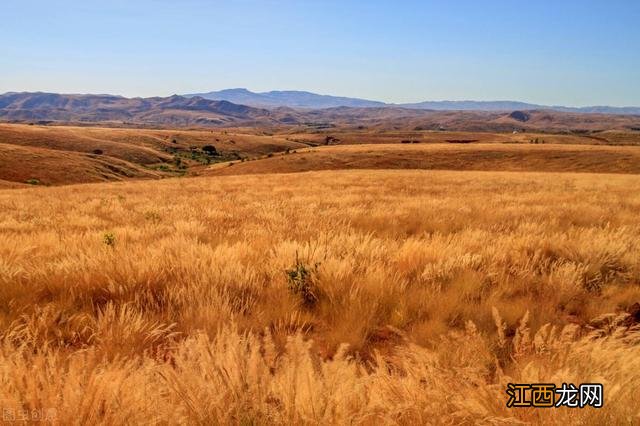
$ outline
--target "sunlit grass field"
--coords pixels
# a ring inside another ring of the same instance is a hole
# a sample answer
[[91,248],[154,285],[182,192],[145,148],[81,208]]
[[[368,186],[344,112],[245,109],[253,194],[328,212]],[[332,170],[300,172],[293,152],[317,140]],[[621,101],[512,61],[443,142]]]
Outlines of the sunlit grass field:
[[[638,324],[626,313],[640,298],[640,175],[382,170],[351,170],[197,178],[7,190],[0,190],[0,401],[7,410],[54,410],[57,424],[296,424],[449,424],[468,423],[513,424],[524,422],[583,424],[633,424],[639,422],[640,352]],[[505,388],[508,382],[604,383],[605,405],[600,409],[507,409]]]

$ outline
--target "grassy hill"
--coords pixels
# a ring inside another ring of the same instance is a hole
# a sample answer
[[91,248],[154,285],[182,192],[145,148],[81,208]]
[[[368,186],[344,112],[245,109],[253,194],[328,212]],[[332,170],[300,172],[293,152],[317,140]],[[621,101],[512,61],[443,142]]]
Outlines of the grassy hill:
[[[196,172],[207,164],[237,159],[258,157],[272,152],[309,146],[282,138],[236,131],[129,129],[98,127],[49,126],[10,124],[0,124],[0,180],[24,183],[29,180],[43,184],[64,184],[140,178],[158,178],[185,175]],[[208,146],[214,146],[218,154],[212,156],[202,149]]]

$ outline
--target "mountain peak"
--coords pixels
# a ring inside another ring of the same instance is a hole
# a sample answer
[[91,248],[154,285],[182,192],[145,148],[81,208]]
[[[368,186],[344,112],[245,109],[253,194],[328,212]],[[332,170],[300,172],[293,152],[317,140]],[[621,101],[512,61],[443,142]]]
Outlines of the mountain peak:
[[248,105],[256,107],[273,108],[284,107],[318,109],[338,107],[342,106],[355,107],[376,107],[385,106],[385,103],[363,99],[332,96],[328,95],[321,95],[306,91],[286,90],[273,91],[257,93],[244,88],[238,88],[209,92],[184,95],[189,97],[196,96],[200,96],[212,100],[223,100],[235,103]]

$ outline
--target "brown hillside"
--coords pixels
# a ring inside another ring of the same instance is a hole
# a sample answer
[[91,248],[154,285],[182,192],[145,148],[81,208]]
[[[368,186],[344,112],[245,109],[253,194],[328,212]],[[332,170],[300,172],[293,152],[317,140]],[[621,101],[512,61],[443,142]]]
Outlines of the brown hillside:
[[0,144],[0,176],[2,180],[23,183],[30,181],[35,184],[42,184],[46,185],[121,180],[129,178],[158,178],[162,176],[156,172],[145,169],[140,166],[112,157],[99,156],[60,151],[42,148],[26,147],[4,144]]
[[[29,179],[37,179],[44,184],[60,184],[134,178],[155,178],[196,173],[206,162],[227,161],[240,158],[251,158],[277,151],[300,148],[308,145],[278,137],[223,131],[197,130],[166,130],[60,126],[44,126],[12,124],[0,124],[0,180],[23,183]],[[215,146],[219,156],[206,156],[202,149],[207,145]],[[175,158],[180,160],[179,168]]]

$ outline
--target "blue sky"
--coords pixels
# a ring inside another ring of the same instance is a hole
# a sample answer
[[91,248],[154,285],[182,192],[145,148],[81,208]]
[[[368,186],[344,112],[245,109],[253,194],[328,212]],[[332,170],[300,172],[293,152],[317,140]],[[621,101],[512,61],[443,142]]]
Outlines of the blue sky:
[[338,1],[326,0],[272,1],[268,0],[210,1],[198,0],[62,1],[3,0],[0,9],[0,91],[51,91],[67,93],[110,93],[128,96],[154,96],[242,87],[256,91],[291,89],[396,102],[452,99],[498,100],[505,99],[563,105],[640,105],[640,0],[472,1]]

